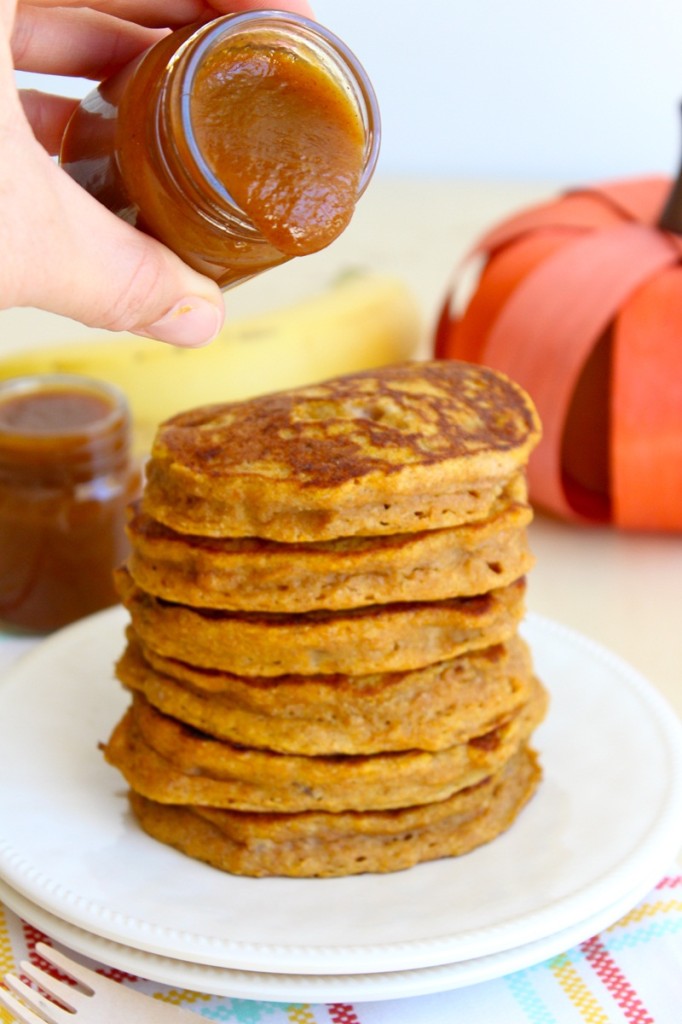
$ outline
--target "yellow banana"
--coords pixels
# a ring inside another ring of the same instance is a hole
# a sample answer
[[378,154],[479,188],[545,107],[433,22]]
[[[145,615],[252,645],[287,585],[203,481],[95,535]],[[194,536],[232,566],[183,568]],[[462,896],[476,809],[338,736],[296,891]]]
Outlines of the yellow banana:
[[34,349],[0,358],[0,379],[36,373],[74,373],[105,380],[120,387],[128,397],[135,425],[138,450],[147,450],[158,424],[176,412],[207,403],[242,399],[271,391],[303,385],[340,374],[400,361],[414,356],[423,330],[419,305],[404,281],[389,275],[359,274],[346,275],[327,289],[299,303],[266,314],[229,321],[212,344],[202,349],[180,349],[128,334]]

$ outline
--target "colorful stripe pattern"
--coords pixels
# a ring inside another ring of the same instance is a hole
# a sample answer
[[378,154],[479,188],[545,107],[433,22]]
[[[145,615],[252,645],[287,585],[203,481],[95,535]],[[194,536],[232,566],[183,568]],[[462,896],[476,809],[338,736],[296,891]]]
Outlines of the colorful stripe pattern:
[[[433,1024],[453,1020],[475,1022],[503,1021],[507,1024],[680,1024],[682,1020],[682,874],[672,874],[663,878],[648,896],[612,926],[565,953],[513,974],[468,988],[428,996],[365,1003],[293,1004],[211,996],[149,982],[119,970],[96,966],[104,974],[163,1001],[189,1008],[204,1020],[232,1024]],[[0,905],[0,977],[26,958],[39,962],[34,943],[47,937]],[[0,1008],[0,1023],[11,1024],[11,1018]]]
[[[552,1024],[565,1021],[577,1024],[662,1024],[682,1022],[682,898],[660,898],[661,891],[681,889],[682,875],[671,875],[662,879],[651,894],[632,910],[599,935],[594,936],[569,952],[523,972],[509,976],[506,980],[525,1016],[520,1019],[535,1024]],[[670,1016],[662,1017],[647,1002],[653,994],[649,984],[646,998],[638,989],[638,976],[646,978],[648,973],[656,976],[659,990],[661,976],[671,996]],[[549,973],[570,1003],[571,1013],[560,1015],[550,1012],[542,996]],[[640,969],[634,972],[638,961],[627,955],[641,949]]]

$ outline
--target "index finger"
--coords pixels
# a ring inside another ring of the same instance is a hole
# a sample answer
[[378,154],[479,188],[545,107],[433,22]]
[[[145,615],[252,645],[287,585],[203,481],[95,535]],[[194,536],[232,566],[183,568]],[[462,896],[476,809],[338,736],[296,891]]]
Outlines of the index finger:
[[[273,4],[267,0],[31,0],[31,6],[42,7],[57,7],[90,8],[126,21],[153,28],[174,28],[205,19],[216,14],[231,13],[271,8]],[[277,0],[276,8],[313,17],[312,9],[307,0]]]
[[[173,27],[170,11],[175,15],[183,10],[190,23],[223,14],[266,8],[269,0],[216,0],[211,4],[198,0],[178,0],[160,5],[156,0],[102,0],[91,5],[82,0],[60,0],[59,4],[46,0],[33,0],[18,7],[11,41],[15,68],[19,70],[100,79],[114,72],[155,42],[164,32],[147,24],[143,26],[122,16],[144,8],[142,15],[148,23],[155,19],[149,16],[153,6],[165,30]],[[289,8],[300,13],[311,10],[305,0],[289,0]],[[286,6],[287,0],[278,0],[279,10]]]
[[58,75],[102,79],[120,68],[157,41],[165,32],[144,27],[89,9],[60,9],[43,4],[41,10],[34,4],[22,5],[18,8],[11,39],[12,55],[15,69]]
[[201,20],[212,11],[212,5],[204,0],[151,0],[31,0],[30,7],[87,9],[97,11],[125,21],[152,28],[173,28]]

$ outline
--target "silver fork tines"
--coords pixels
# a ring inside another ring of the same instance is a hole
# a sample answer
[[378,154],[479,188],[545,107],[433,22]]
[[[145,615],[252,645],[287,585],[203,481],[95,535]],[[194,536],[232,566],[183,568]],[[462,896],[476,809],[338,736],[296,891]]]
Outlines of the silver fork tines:
[[[126,987],[105,977],[74,961],[45,943],[37,943],[35,949],[43,958],[79,983],[81,989],[68,985],[27,961],[20,963],[21,971],[41,988],[42,993],[10,973],[4,979],[9,991],[0,990],[0,1003],[9,1010],[20,1024],[118,1024],[128,1024],[142,1017],[147,1024],[196,1024],[197,1016],[177,1006],[152,999],[142,993]],[[60,1005],[47,998],[47,994],[59,1001]]]

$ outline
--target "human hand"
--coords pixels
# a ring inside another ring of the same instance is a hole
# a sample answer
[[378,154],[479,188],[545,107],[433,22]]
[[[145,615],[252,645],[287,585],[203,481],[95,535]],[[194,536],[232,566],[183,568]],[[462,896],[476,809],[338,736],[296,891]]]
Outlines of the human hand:
[[[5,156],[0,163],[0,307],[33,306],[71,317],[94,327],[129,331],[190,348],[208,343],[220,329],[224,314],[223,298],[216,284],[187,266],[165,246],[119,219],[80,187],[50,157],[58,151],[62,132],[78,101],[31,91],[18,93],[13,69],[101,80],[123,66],[168,31],[211,15],[270,7],[265,0],[121,0],[0,0],[0,149]],[[306,0],[278,0],[276,7],[312,16]]]

